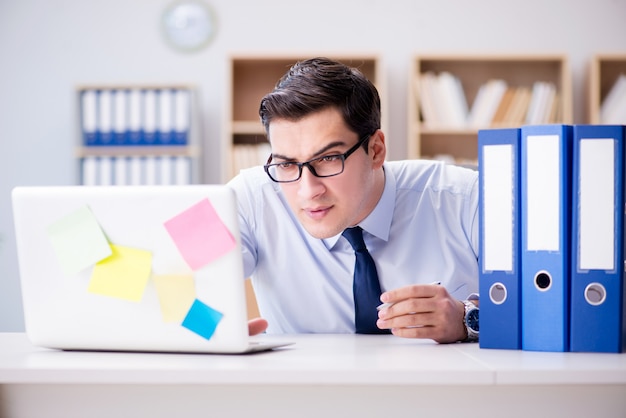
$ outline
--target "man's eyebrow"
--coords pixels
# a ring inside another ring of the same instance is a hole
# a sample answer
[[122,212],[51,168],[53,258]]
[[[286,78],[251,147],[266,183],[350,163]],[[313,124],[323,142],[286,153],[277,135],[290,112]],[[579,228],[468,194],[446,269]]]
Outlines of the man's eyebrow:
[[[310,157],[313,158],[317,157],[331,149],[335,147],[342,146],[346,146],[346,143],[343,141],[335,141],[328,144],[316,152]],[[295,159],[280,154],[272,153],[272,158],[285,160],[286,161],[295,161]]]

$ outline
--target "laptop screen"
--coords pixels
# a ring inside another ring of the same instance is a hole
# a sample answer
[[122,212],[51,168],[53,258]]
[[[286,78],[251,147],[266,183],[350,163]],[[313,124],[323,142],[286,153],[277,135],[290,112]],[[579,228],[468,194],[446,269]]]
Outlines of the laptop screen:
[[80,186],[16,187],[12,196],[25,319],[26,332],[34,344],[53,348],[70,349],[204,352],[237,352],[248,343],[245,292],[235,194],[229,187],[220,185],[195,185],[191,186]]

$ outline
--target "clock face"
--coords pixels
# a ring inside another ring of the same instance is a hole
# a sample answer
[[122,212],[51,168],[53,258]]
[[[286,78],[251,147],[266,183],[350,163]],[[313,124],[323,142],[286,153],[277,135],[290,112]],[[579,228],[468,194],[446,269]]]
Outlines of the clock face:
[[171,46],[178,50],[185,51],[196,51],[206,46],[214,36],[216,29],[215,15],[209,6],[200,0],[180,0],[173,3],[164,11],[161,22],[163,33],[165,38]]

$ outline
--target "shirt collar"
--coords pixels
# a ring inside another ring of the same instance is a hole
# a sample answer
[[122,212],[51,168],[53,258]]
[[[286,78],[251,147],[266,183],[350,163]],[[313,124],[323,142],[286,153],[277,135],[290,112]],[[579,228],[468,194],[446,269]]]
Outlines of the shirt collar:
[[[389,238],[391,224],[395,207],[396,185],[396,180],[391,170],[385,170],[383,165],[385,176],[385,182],[382,195],[375,207],[372,211],[363,221],[358,224],[362,229],[375,236],[385,241]],[[322,240],[328,249],[334,248],[341,234],[328,238]]]

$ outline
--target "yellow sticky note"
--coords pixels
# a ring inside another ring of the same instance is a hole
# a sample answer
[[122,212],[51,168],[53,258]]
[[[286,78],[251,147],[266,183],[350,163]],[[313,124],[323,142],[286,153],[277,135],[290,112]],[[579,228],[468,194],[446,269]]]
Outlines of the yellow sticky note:
[[173,275],[153,275],[153,278],[158,296],[161,309],[162,317],[165,322],[182,322],[194,301],[196,297],[194,278],[192,274],[185,274]]
[[111,245],[112,255],[96,264],[92,274],[88,289],[89,292],[93,293],[137,302],[141,301],[143,294],[151,272],[152,256],[151,252],[139,249],[120,246],[115,245]]

